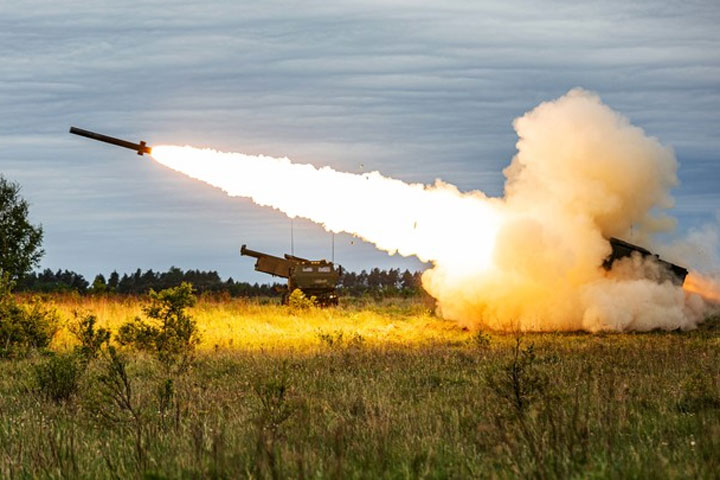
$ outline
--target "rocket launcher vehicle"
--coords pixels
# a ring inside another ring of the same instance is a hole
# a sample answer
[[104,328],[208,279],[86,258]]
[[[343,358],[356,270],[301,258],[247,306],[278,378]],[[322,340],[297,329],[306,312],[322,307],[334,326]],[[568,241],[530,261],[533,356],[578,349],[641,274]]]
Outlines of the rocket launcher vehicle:
[[281,289],[283,304],[287,304],[290,295],[295,289],[299,289],[309,298],[314,296],[320,306],[331,306],[339,304],[336,289],[339,278],[339,274],[333,263],[326,260],[310,260],[285,253],[284,258],[252,250],[243,245],[241,249],[241,255],[256,258],[255,270],[261,272],[287,279],[289,284]]

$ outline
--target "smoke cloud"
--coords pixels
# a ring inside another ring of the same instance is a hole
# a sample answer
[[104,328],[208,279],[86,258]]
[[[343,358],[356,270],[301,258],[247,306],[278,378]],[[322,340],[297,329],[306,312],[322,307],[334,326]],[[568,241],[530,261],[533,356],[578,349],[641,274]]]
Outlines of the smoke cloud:
[[234,196],[249,197],[258,204],[273,207],[292,217],[300,216],[322,224],[328,231],[352,233],[392,254],[413,255],[434,265],[423,274],[423,286],[437,301],[440,314],[468,326],[502,330],[547,331],[567,330],[610,331],[693,328],[702,320],[707,308],[701,297],[667,281],[662,281],[658,265],[650,259],[628,258],[615,263],[610,273],[600,267],[611,250],[607,238],[614,236],[649,245],[655,233],[673,230],[675,221],[664,212],[674,204],[669,190],[677,184],[677,164],[673,151],[603,103],[597,95],[577,88],[555,101],[543,103],[513,122],[518,136],[517,153],[505,170],[506,182],[504,198],[490,198],[478,191],[462,193],[454,186],[438,181],[433,185],[409,184],[374,173],[356,175],[270,157],[226,153],[183,147],[154,147],[152,156],[162,164],[217,187]]

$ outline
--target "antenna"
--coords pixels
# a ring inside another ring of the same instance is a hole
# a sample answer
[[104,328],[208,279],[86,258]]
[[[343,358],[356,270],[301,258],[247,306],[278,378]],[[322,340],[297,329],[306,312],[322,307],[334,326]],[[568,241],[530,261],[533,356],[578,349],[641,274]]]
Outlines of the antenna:
[[335,233],[333,232],[331,232],[331,239],[332,251],[331,260],[333,264],[335,261]]
[[295,256],[294,255],[294,219],[292,218],[291,217],[290,228],[291,226],[290,230],[291,250],[291,255]]

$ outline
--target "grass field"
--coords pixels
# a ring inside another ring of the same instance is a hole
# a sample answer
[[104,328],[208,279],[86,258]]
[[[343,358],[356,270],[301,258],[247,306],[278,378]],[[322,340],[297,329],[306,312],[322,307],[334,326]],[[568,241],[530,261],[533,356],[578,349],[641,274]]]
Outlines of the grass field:
[[[112,363],[106,354],[84,368],[79,389],[67,400],[55,402],[37,388],[36,366],[46,361],[47,354],[0,362],[0,478],[541,478],[719,478],[720,459],[720,321],[712,318],[698,331],[642,334],[505,334],[469,332],[433,316],[427,304],[409,301],[363,302],[336,309],[290,312],[286,307],[246,300],[201,301],[191,311],[203,335],[194,364],[186,373],[168,375],[146,354],[128,353],[124,380],[110,376]],[[142,311],[137,299],[63,297],[51,299],[65,323],[71,321],[74,311],[92,312],[112,330]],[[51,346],[59,352],[72,347],[73,337],[63,328]],[[172,379],[172,396],[166,389]]]
[[[369,345],[408,345],[434,341],[464,341],[470,333],[432,315],[432,305],[417,300],[393,299],[383,301],[347,299],[343,308],[314,309],[310,312],[294,311],[278,304],[278,299],[218,299],[209,298],[200,300],[189,312],[197,322],[201,337],[200,350],[278,350],[309,351],[316,349],[320,335],[342,333],[346,336],[361,336]],[[71,323],[75,312],[90,312],[98,317],[98,325],[116,331],[121,324],[141,314],[143,304],[139,299],[131,297],[91,297],[69,296],[50,299],[49,303],[59,312],[63,326]],[[53,347],[58,350],[71,346],[75,340],[65,327],[55,337]]]

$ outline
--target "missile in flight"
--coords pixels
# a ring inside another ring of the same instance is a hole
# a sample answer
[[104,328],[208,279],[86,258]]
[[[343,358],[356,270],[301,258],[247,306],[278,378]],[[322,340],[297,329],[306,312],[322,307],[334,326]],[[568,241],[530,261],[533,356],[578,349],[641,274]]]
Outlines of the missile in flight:
[[138,155],[151,154],[152,148],[146,145],[146,141],[141,141],[138,143],[134,143],[113,137],[71,126],[69,132],[77,135],[86,137],[95,140],[115,145],[136,151]]

